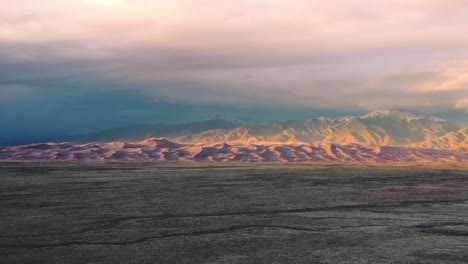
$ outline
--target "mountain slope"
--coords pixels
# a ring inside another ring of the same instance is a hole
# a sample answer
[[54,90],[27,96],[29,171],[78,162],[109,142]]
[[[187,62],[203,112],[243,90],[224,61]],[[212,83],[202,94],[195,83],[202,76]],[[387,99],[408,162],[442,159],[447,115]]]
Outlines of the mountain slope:
[[414,144],[414,145],[427,148],[445,149],[449,149],[461,152],[465,152],[468,153],[468,127],[465,127],[456,132],[451,132],[444,135],[440,137],[434,139],[430,139],[418,144]]

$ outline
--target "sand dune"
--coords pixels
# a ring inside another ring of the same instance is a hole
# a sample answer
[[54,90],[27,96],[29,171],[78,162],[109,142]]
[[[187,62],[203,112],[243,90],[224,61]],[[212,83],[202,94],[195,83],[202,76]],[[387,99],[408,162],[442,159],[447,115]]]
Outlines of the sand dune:
[[232,142],[185,144],[176,143],[163,138],[151,138],[140,142],[120,142],[80,144],[62,143],[43,143],[12,147],[4,147],[0,149],[0,160],[7,160],[90,161],[146,161],[169,162],[181,161],[202,162],[288,162],[321,163],[376,164],[447,164],[468,165],[468,154],[444,150],[429,149],[397,146],[382,146],[354,144],[310,143],[282,143],[262,142],[248,143],[236,141]]

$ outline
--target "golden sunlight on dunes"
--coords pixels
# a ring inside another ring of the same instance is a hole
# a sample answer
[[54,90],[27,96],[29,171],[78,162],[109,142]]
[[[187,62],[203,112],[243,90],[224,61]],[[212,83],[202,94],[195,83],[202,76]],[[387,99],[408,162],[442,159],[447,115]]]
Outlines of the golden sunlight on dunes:
[[281,162],[356,164],[383,164],[394,165],[415,164],[468,165],[468,155],[446,150],[441,150],[405,147],[365,145],[360,144],[304,143],[285,143],[259,142],[255,143],[235,142],[225,142],[189,144],[176,143],[163,138],[151,138],[143,141],[131,143],[118,142],[106,143],[71,144],[67,143],[46,143],[0,148],[0,160],[38,160],[61,161],[133,161],[142,162],[146,161],[169,162],[183,161],[188,162]]

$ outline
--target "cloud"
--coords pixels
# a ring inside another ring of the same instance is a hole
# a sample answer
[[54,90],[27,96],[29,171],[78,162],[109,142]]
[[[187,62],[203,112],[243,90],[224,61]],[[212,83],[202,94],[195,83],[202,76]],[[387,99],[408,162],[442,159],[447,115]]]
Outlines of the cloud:
[[468,92],[468,60],[466,61],[445,63],[434,70],[434,75],[438,76],[437,80],[421,88],[421,92],[438,92],[451,91],[462,90]]
[[455,107],[456,109],[460,109],[463,110],[468,113],[468,98],[463,98],[456,102]]
[[118,5],[123,4],[123,0],[84,0],[82,1],[86,4],[95,5]]
[[16,101],[20,101],[26,99],[28,99],[38,94],[38,88],[24,85],[12,84],[3,84],[5,85],[0,84],[0,103],[5,104],[15,103]]
[[424,111],[453,111],[455,101],[466,96],[468,41],[466,34],[468,2],[460,0],[370,1],[323,1],[241,0],[237,1],[193,0],[76,0],[13,1],[0,0],[0,79],[0,83],[15,83],[27,86],[40,86],[42,92],[52,85],[63,92],[92,84],[103,91],[125,90],[153,97],[155,101],[162,99],[192,104],[214,104],[244,107],[255,106],[300,107],[334,109],[366,109],[398,107]]

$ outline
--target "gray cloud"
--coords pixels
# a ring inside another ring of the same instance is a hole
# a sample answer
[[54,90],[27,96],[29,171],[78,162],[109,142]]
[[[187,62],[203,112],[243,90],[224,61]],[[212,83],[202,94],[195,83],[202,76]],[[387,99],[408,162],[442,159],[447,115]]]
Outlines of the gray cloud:
[[35,87],[27,86],[28,85],[8,84],[0,84],[0,103],[4,104],[12,104],[19,101],[20,103],[22,99],[37,95],[39,90]]

